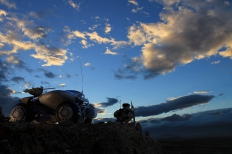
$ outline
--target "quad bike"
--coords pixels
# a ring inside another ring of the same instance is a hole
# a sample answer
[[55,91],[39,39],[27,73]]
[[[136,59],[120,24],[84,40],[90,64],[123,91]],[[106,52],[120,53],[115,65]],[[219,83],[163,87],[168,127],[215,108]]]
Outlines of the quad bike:
[[67,121],[71,121],[74,123],[91,123],[93,118],[97,117],[97,111],[92,104],[90,104],[88,100],[83,93],[75,90],[54,90],[49,92],[43,93],[43,87],[39,88],[26,89],[24,92],[29,93],[34,96],[29,97],[25,97],[20,100],[20,103],[14,106],[10,114],[10,122],[31,122],[35,121],[38,122],[53,123]]

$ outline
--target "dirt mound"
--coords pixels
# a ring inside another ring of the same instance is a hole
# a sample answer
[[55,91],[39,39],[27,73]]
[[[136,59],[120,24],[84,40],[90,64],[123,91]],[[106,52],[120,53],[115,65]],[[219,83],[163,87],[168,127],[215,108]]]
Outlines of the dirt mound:
[[141,129],[136,129],[133,124],[129,124],[113,123],[113,122],[101,124],[71,124],[73,123],[65,124],[40,124],[34,125],[30,123],[10,123],[6,120],[1,119],[0,124],[0,154],[5,153],[15,154],[26,153],[28,154],[33,153],[57,153],[71,153],[90,154],[95,153],[104,154],[108,153],[113,154],[121,153],[119,154],[145,154],[143,153],[155,154],[162,153],[161,148],[158,142],[152,139],[148,136],[146,136],[141,133]]

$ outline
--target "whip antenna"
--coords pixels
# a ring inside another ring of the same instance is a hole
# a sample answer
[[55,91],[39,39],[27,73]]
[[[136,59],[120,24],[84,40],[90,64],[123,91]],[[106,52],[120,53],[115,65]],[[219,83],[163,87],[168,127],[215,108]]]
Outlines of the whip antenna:
[[82,94],[83,92],[83,77],[82,68],[81,64],[80,57],[78,56],[80,68],[81,69],[82,81]]

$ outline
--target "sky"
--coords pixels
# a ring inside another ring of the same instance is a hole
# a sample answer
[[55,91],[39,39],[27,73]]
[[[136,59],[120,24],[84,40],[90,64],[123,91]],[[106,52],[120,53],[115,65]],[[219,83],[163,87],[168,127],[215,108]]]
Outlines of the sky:
[[[133,102],[135,109],[136,120],[141,122],[144,128],[152,132],[156,130],[165,130],[175,126],[173,134],[180,135],[181,129],[192,131],[195,127],[199,128],[199,135],[207,133],[206,128],[216,128],[211,132],[228,132],[227,135],[232,135],[230,131],[232,124],[232,79],[232,0],[120,0],[100,0],[96,1],[84,0],[42,0],[38,1],[24,0],[0,0],[0,104],[5,115],[9,115],[11,109],[20,99],[29,95],[21,93],[24,89],[35,87],[54,88],[58,90],[74,90],[83,91],[87,98],[98,110],[97,120],[113,119],[113,113],[120,108],[120,104]],[[155,136],[167,133],[159,131],[159,134],[151,133]]]

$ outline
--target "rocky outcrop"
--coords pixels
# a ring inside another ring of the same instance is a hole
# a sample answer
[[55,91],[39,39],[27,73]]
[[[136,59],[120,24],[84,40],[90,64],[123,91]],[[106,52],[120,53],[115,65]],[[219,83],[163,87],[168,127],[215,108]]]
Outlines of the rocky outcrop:
[[24,153],[28,154],[33,153],[48,153],[53,154],[62,153],[93,154],[91,153],[108,154],[148,154],[158,154],[162,153],[161,147],[158,142],[146,135],[142,135],[140,127],[138,130],[133,124],[127,124],[115,123],[111,122],[102,124],[74,124],[70,123],[56,124],[40,124],[34,125],[30,123],[10,123],[7,121],[0,121],[0,154],[5,153],[17,154]]

